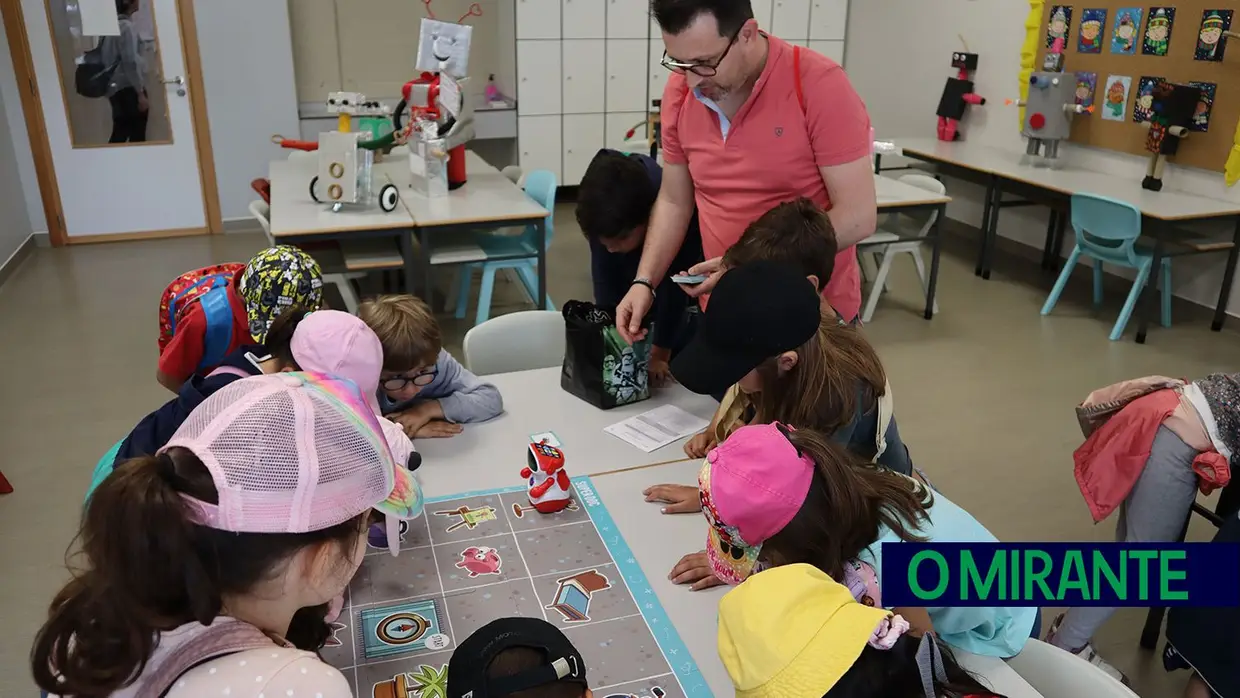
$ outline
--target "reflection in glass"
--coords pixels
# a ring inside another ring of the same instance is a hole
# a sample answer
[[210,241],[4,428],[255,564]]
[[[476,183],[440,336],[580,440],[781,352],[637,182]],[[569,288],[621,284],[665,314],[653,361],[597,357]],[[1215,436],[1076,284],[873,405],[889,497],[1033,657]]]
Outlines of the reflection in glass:
[[[52,29],[72,143],[75,148],[100,146],[112,144],[171,143],[172,135],[167,106],[168,93],[163,84],[156,28],[149,0],[114,0],[120,29],[119,36],[83,36],[81,17],[76,0],[46,0],[49,23]],[[74,81],[79,63],[97,59],[110,75],[105,97],[92,98],[80,94]]]

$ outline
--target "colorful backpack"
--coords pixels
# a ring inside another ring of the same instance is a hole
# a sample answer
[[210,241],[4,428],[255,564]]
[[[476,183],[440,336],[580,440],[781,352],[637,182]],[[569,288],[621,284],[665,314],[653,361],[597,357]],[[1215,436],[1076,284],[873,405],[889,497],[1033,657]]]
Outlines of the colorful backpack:
[[207,328],[204,339],[203,357],[197,369],[201,369],[219,364],[227,353],[233,342],[234,314],[228,288],[246,265],[239,263],[227,263],[207,267],[184,273],[171,282],[161,296],[159,315],[160,330],[159,347],[161,355],[175,334],[177,325],[196,302],[201,306],[205,315]]

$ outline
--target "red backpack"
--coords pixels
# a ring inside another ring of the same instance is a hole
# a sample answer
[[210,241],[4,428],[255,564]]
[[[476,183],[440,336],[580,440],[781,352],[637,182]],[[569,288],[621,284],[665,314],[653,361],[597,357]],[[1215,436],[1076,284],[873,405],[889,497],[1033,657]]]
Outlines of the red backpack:
[[202,361],[197,368],[217,365],[224,357],[232,344],[233,321],[234,313],[228,288],[246,265],[239,263],[226,263],[206,267],[184,273],[171,282],[161,296],[159,310],[159,347],[161,355],[177,331],[177,326],[194,304],[199,304],[203,309],[207,323]]

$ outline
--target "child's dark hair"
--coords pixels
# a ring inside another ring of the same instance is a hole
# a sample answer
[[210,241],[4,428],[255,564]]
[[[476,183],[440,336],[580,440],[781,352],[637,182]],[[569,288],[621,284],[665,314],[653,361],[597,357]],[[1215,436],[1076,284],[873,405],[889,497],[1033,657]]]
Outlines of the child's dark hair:
[[[163,454],[132,459],[121,464],[100,485],[87,504],[78,536],[86,568],[70,568],[74,578],[53,598],[48,619],[36,636],[31,655],[33,678],[41,689],[55,695],[82,697],[108,696],[138,678],[155,649],[160,633],[193,622],[209,624],[221,613],[224,595],[247,593],[302,548],[329,543],[349,551],[362,531],[365,514],[324,530],[300,534],[258,534],[225,532],[190,523],[183,493],[208,503],[219,503],[212,479],[202,462],[189,450],[174,448]],[[317,651],[331,634],[324,621],[327,604],[300,610],[291,624],[286,639],[300,649]]]
[[659,191],[651,181],[645,166],[636,158],[615,151],[603,150],[598,153],[590,163],[579,185],[575,213],[580,228],[587,239],[619,239],[637,227],[647,223]]
[[723,264],[730,269],[754,261],[765,260],[783,262],[800,270],[804,275],[817,277],[819,291],[825,288],[832,277],[838,244],[833,226],[825,213],[809,199],[803,197],[779,204],[769,210],[748,226],[737,243],[728,249],[723,256]]
[[[825,694],[822,698],[924,698],[925,694],[916,657],[922,638],[904,634],[890,650],[880,650],[867,645],[847,673]],[[958,663],[948,646],[938,642],[941,658],[947,681],[935,681],[935,695],[939,698],[964,698],[968,696],[980,698],[1005,698],[984,686]],[[937,641],[928,637],[926,641]]]
[[846,449],[833,443],[823,434],[805,429],[787,432],[789,439],[800,453],[812,459],[816,466],[809,492],[799,511],[785,527],[763,543],[759,557],[774,566],[802,563],[810,564],[839,581],[844,581],[844,564],[858,556],[879,537],[883,524],[903,541],[925,541],[916,532],[927,519],[932,500],[930,492],[909,478],[861,461]]
[[269,356],[279,361],[281,365],[296,370],[301,370],[293,356],[291,345],[295,331],[299,325],[311,312],[301,307],[290,307],[274,319],[268,330],[263,345],[266,352]]
[[[544,652],[537,649],[526,647],[510,647],[497,654],[487,667],[487,678],[494,679],[517,675],[542,666],[548,662]],[[511,694],[507,698],[580,698],[584,695],[585,687],[576,682],[559,681]]]

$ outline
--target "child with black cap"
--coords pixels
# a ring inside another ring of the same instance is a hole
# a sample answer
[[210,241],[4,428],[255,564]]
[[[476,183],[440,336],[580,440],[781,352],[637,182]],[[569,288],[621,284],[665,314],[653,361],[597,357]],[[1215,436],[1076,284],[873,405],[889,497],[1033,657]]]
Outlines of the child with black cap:
[[514,617],[495,620],[477,630],[459,645],[453,654],[448,665],[447,698],[593,698],[586,679],[586,665],[581,655],[559,628],[544,620],[535,618]]
[[[688,389],[704,395],[732,388],[716,416],[714,432],[704,450],[710,450],[742,425],[778,422],[826,434],[858,456],[906,476],[913,473],[912,463],[895,423],[891,390],[877,354],[859,330],[821,312],[819,295],[799,268],[781,262],[762,260],[746,263],[725,273],[716,287],[693,340],[672,362],[673,376]],[[701,509],[696,486],[665,484],[646,489],[646,500],[668,503],[663,513],[697,512]],[[687,555],[672,571],[672,581],[699,589],[716,585],[703,554]]]

